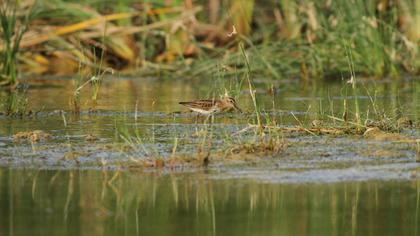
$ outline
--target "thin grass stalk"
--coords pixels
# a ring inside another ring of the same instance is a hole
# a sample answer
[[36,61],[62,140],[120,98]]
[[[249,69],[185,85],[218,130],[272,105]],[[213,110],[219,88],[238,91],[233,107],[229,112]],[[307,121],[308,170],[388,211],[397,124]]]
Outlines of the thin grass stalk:
[[355,120],[359,127],[361,126],[360,109],[358,97],[358,93],[356,83],[356,77],[354,65],[353,58],[351,50],[347,47],[346,48],[346,52],[348,60],[348,64],[351,75],[350,81],[348,81],[351,85],[354,99],[355,115]]
[[417,157],[416,162],[420,163],[420,139],[418,139],[416,143],[416,153]]
[[245,74],[248,84],[249,90],[250,95],[253,102],[255,113],[256,113],[257,121],[258,126],[262,129],[262,124],[260,111],[258,106],[256,97],[253,84],[251,80],[251,69],[249,61],[242,43],[239,43],[239,46],[244,60],[247,68],[247,70]]

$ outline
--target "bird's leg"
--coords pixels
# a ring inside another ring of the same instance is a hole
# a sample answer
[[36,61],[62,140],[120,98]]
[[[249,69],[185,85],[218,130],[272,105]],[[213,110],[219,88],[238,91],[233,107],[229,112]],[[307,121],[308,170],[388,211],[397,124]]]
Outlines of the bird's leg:
[[198,112],[197,114],[196,112],[195,120],[195,124],[198,124],[199,116]]
[[204,124],[208,123],[207,122],[211,116],[212,115],[207,115],[204,121]]

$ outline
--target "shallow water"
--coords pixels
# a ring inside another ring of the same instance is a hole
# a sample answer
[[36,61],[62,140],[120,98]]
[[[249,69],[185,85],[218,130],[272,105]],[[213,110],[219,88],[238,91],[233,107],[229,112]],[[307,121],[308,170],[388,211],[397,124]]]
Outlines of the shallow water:
[[[241,91],[237,98],[239,105],[249,115],[229,114],[216,116],[210,126],[194,115],[177,112],[183,110],[177,102],[199,98],[210,98],[224,93],[221,87],[230,88],[230,82],[164,80],[150,79],[136,80],[109,77],[101,87],[97,104],[91,103],[89,87],[81,92],[82,113],[77,116],[71,113],[71,102],[74,86],[72,80],[30,80],[27,95],[29,107],[36,115],[20,119],[0,116],[0,235],[205,235],[371,235],[386,234],[419,235],[420,164],[416,162],[416,148],[414,143],[370,139],[359,136],[342,136],[300,134],[286,135],[287,148],[273,156],[264,153],[229,159],[211,155],[209,167],[199,167],[187,164],[160,168],[143,169],[135,167],[137,162],[156,158],[171,158],[175,145],[177,154],[192,157],[198,155],[197,147],[203,143],[203,133],[211,132],[211,150],[223,149],[239,140],[253,139],[252,132],[236,135],[255,121],[251,100],[246,90]],[[276,94],[269,93],[270,83],[257,83],[256,91],[264,117],[275,119],[283,127],[310,124],[321,113],[341,117],[345,97],[350,110],[354,109],[354,99],[345,82],[339,83],[303,85],[291,82],[275,84]],[[376,110],[383,111],[390,117],[407,117],[418,122],[420,115],[420,81],[379,83],[368,82],[361,85],[359,91],[360,108],[364,115],[371,114]],[[17,132],[42,130],[52,135],[51,139],[35,143],[12,140]],[[420,137],[419,128],[403,129],[402,135],[412,140]],[[98,139],[93,142],[86,141],[86,135],[94,135]],[[8,95],[0,91],[0,100],[4,101]],[[125,134],[134,138],[127,142]]]
[[[235,81],[180,80],[145,78],[140,80],[112,77],[108,77],[101,86],[97,104],[91,101],[91,89],[88,85],[81,93],[81,114],[77,116],[71,113],[73,93],[75,86],[73,80],[57,79],[28,80],[27,96],[29,107],[36,115],[29,118],[18,119],[0,116],[0,166],[13,167],[30,167],[54,169],[93,168],[97,167],[120,168],[130,162],[158,157],[167,158],[171,156],[176,145],[176,153],[180,155],[193,156],[197,154],[197,146],[203,142],[203,132],[211,132],[212,150],[225,150],[227,142],[234,144],[239,139],[252,139],[252,134],[245,133],[240,137],[235,135],[255,121],[251,99],[246,88],[236,91],[239,106],[250,114],[244,115],[234,113],[216,116],[211,128],[193,114],[178,113],[185,110],[177,102],[199,98],[210,98],[225,93],[225,88],[234,92]],[[263,171],[253,171],[238,174],[234,168],[223,176],[254,176],[250,178],[272,179],[282,182],[309,182],[313,181],[332,182],[344,180],[395,179],[410,179],[417,170],[415,144],[402,142],[380,141],[365,139],[361,137],[341,136],[337,137],[305,135],[294,135],[285,137],[290,146],[274,158],[264,158],[249,162],[237,160],[231,161],[224,161],[220,158],[210,163],[210,168],[223,169],[227,163],[242,166],[251,166],[257,163],[264,168],[275,169],[268,175]],[[320,118],[320,114],[341,117],[345,100],[350,111],[349,116],[353,116],[354,104],[353,92],[345,82],[306,85],[292,82],[272,84],[275,88],[270,90],[271,84],[256,81],[256,91],[264,119],[274,119],[283,127],[306,124]],[[420,82],[415,80],[401,82],[367,82],[359,85],[358,99],[363,116],[372,116],[375,111],[384,113],[389,117],[407,117],[418,122],[420,115]],[[42,130],[51,134],[52,139],[36,143],[25,141],[15,142],[12,136],[20,131]],[[418,128],[404,130],[402,134],[414,140],[420,136]],[[123,150],[121,146],[127,143],[126,136],[135,137],[129,142],[132,148]],[[94,142],[85,141],[87,135],[93,135],[98,139]],[[0,95],[0,100],[5,101],[7,95],[3,91]],[[325,169],[331,169],[329,177],[325,177]],[[337,121],[331,120],[326,122],[333,123]],[[372,170],[379,166],[379,171]]]

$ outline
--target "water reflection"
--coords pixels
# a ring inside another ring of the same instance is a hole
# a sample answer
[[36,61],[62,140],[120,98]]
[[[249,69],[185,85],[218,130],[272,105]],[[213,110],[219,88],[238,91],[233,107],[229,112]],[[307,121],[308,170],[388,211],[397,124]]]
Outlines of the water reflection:
[[0,235],[243,235],[380,235],[385,234],[418,235],[419,229],[420,181],[392,182],[353,182],[334,184],[270,184],[238,179],[212,180],[207,177],[212,173],[177,174],[149,173],[110,171],[63,171],[0,169]]

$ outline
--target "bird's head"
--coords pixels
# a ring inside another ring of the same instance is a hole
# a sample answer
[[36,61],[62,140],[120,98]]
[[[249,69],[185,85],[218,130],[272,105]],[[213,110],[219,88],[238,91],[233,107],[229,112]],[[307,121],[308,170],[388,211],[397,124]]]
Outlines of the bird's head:
[[227,96],[223,98],[223,100],[225,103],[229,108],[233,108],[242,113],[242,111],[238,106],[235,99],[232,97]]

